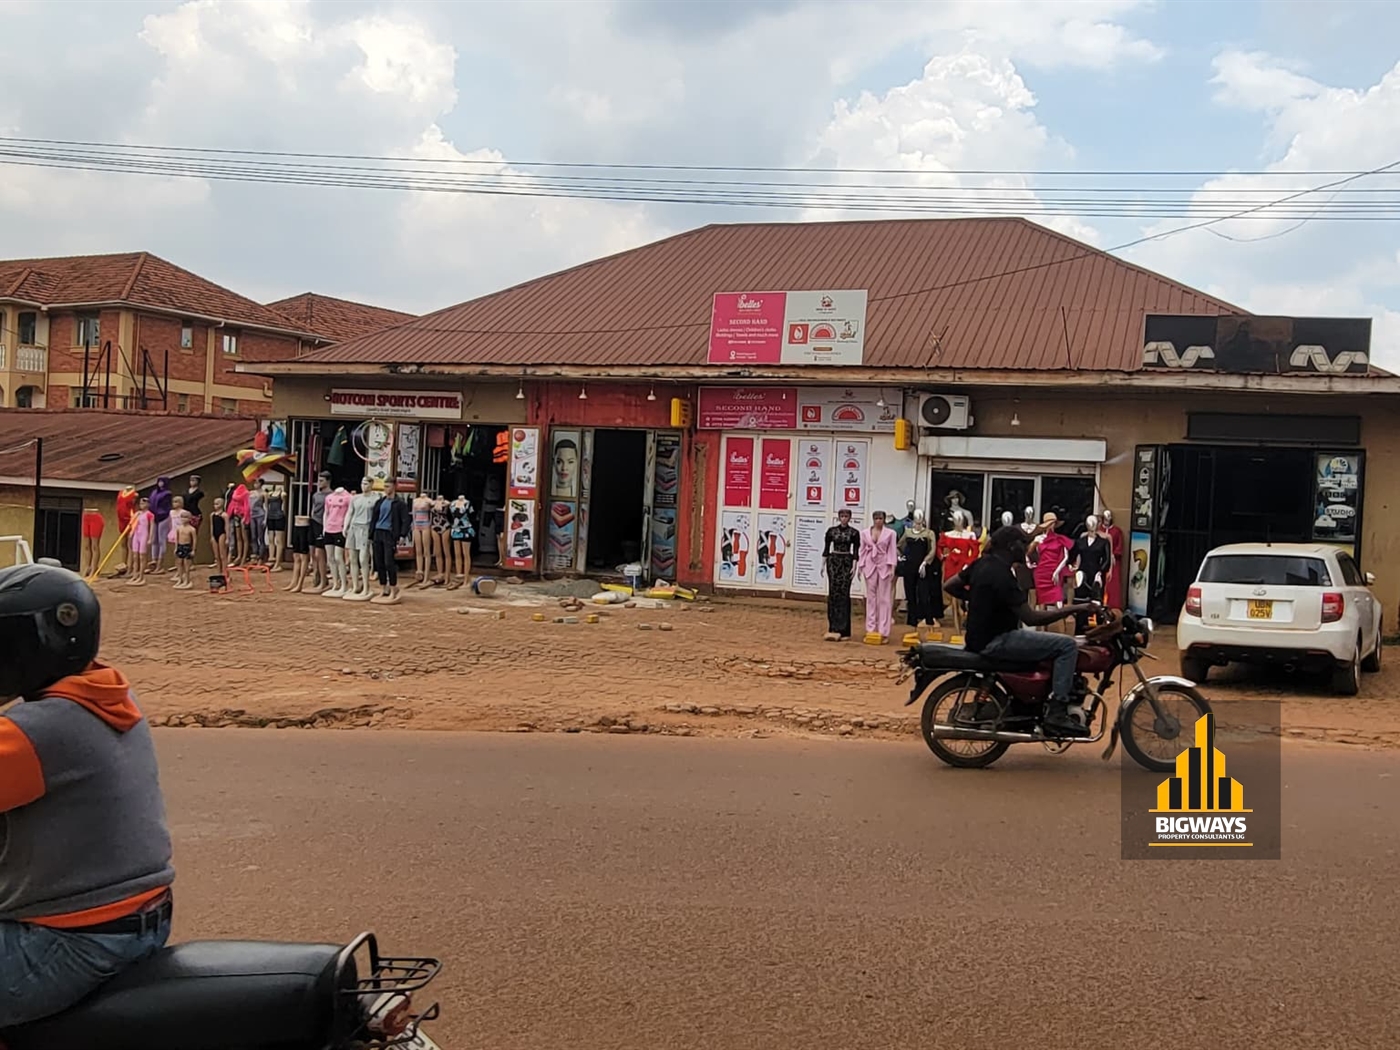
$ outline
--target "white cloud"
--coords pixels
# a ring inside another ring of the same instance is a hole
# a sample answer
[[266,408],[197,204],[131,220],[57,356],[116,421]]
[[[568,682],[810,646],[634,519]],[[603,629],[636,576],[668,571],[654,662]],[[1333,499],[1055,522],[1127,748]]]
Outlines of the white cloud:
[[[1036,101],[1010,60],[967,51],[930,59],[919,78],[877,96],[866,92],[853,101],[839,100],[829,123],[816,135],[814,155],[824,165],[860,169],[900,169],[917,175],[899,183],[923,191],[949,190],[927,195],[949,203],[948,217],[977,211],[981,202],[988,214],[1022,214],[1093,244],[1099,238],[1095,229],[1071,217],[1046,216],[1028,178],[1018,175],[969,175],[969,171],[1020,171],[1044,168],[1049,157],[1067,161],[1073,151],[1039,124],[1033,111]],[[873,217],[869,210],[835,214],[829,209],[810,208],[803,218]],[[853,185],[870,176],[851,175],[839,181]],[[986,193],[967,193],[967,189],[982,189]]]
[[[1289,214],[1266,210],[1253,218],[1224,221],[1211,227],[1144,245],[1127,253],[1135,260],[1257,312],[1290,315],[1313,314],[1373,317],[1373,359],[1383,367],[1400,371],[1400,315],[1392,310],[1400,280],[1392,223],[1379,221],[1299,222],[1325,205],[1376,199],[1375,188],[1400,188],[1400,176],[1376,176],[1320,193],[1300,197]],[[1365,89],[1337,88],[1306,79],[1267,54],[1229,51],[1216,57],[1214,81],[1221,101],[1262,115],[1266,142],[1275,159],[1261,167],[1269,176],[1230,175],[1208,181],[1194,196],[1194,218],[1159,222],[1145,232],[1157,233],[1219,214],[1208,209],[1211,202],[1234,201],[1228,212],[1337,179],[1308,173],[1320,171],[1370,171],[1400,158],[1400,63]],[[1314,275],[1305,283],[1295,279],[1300,271]]]

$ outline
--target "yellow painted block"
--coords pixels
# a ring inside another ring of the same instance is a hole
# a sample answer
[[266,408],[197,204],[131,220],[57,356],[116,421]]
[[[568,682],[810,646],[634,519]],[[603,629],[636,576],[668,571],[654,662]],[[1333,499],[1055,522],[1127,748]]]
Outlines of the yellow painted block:
[[629,596],[633,595],[633,588],[627,585],[613,584],[606,583],[601,585],[601,589],[608,591],[619,593]]
[[542,613],[536,613],[532,614],[532,620],[535,622],[545,622],[546,616]]
[[877,646],[885,644],[885,639],[877,633],[872,632],[865,635],[863,640],[864,644]]
[[591,624],[595,624],[599,623],[601,619],[598,614],[590,614],[585,617],[585,623]]
[[961,635],[953,635],[948,639],[948,644],[953,645],[964,645],[964,637]]
[[910,632],[905,635],[902,640],[902,644],[905,646],[915,646],[919,644],[921,639],[917,632]]

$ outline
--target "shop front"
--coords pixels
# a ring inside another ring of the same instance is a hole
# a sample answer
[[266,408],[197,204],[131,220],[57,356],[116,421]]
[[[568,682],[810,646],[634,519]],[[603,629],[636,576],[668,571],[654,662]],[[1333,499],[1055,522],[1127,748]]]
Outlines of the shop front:
[[876,509],[900,518],[916,491],[916,457],[894,447],[895,426],[904,408],[899,388],[775,387],[702,387],[698,393],[697,428],[719,437],[719,462],[712,503],[719,510],[713,531],[711,581],[719,589],[817,595],[826,593],[821,561],[823,538],[840,510],[849,510],[856,525],[866,525]]
[[380,378],[354,385],[281,376],[274,391],[274,414],[282,417],[297,471],[289,486],[293,514],[308,514],[318,474],[328,472],[332,486],[357,491],[366,476],[380,483],[393,479],[401,495],[441,494],[450,499],[465,495],[476,513],[477,535],[473,545],[473,561],[492,566],[503,558],[502,536],[506,533],[507,481],[513,425],[524,421],[525,408],[514,387],[503,385],[385,385]]
[[531,387],[531,419],[549,436],[540,485],[545,522],[542,567],[545,574],[617,576],[637,565],[643,579],[692,582],[682,562],[681,550],[700,509],[689,496],[695,472],[687,466],[689,437],[680,420],[672,419],[672,399],[687,394],[684,388],[596,383],[588,384],[542,383]]

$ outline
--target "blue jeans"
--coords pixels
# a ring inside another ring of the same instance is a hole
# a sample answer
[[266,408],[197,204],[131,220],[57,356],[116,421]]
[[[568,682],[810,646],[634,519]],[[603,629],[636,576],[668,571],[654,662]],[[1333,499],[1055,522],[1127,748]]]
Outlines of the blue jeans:
[[982,650],[982,655],[1010,662],[1037,663],[1046,660],[1053,660],[1052,675],[1052,699],[1067,703],[1070,699],[1077,662],[1078,646],[1071,636],[1020,628],[994,637]]
[[0,1028],[22,1024],[62,1012],[89,995],[109,979],[163,947],[170,935],[170,919],[166,919],[145,934],[93,935],[60,930],[21,922],[0,921]]

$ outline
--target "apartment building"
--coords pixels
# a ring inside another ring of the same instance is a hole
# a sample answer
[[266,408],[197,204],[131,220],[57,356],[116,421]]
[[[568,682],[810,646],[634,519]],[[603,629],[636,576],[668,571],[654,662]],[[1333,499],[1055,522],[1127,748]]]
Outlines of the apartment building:
[[267,305],[260,304],[147,252],[107,255],[0,261],[0,408],[99,408],[224,415],[266,415],[271,403],[271,380],[239,371],[237,366],[297,358],[303,351],[339,341]]

